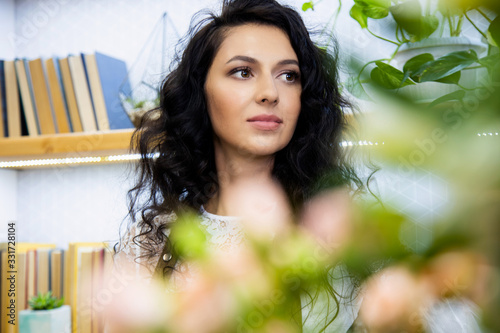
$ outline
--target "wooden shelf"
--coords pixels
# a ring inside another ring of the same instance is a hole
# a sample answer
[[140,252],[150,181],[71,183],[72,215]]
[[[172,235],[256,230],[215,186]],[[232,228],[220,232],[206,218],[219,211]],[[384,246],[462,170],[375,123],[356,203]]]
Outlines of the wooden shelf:
[[118,130],[102,131],[90,133],[73,133],[13,138],[4,138],[0,139],[0,161],[14,161],[34,159],[59,158],[64,157],[83,157],[125,154],[129,151],[130,141],[134,129],[127,129],[123,130]]

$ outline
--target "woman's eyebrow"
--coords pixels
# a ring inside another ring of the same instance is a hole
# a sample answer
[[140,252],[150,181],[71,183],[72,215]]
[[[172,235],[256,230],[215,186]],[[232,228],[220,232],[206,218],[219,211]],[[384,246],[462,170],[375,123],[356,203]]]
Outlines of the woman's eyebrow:
[[231,62],[239,60],[251,63],[257,63],[258,61],[254,58],[248,56],[236,55],[226,62],[226,64]]
[[[232,61],[236,61],[238,60],[243,61],[254,64],[259,62],[256,59],[248,56],[236,55],[227,61],[226,64],[232,62]],[[286,59],[278,62],[278,65],[287,65],[292,64],[298,66],[299,66],[299,64],[297,60],[291,59]]]

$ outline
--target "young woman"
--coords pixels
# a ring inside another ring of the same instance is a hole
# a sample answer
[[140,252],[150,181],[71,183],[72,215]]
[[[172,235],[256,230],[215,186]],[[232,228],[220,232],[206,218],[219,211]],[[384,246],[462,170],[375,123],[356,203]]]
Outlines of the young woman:
[[[252,192],[277,204],[279,216],[300,212],[305,202],[324,187],[347,186],[356,189],[361,185],[348,162],[340,142],[346,123],[344,109],[348,104],[340,94],[337,79],[337,65],[335,56],[314,43],[300,16],[296,11],[273,0],[223,0],[221,15],[211,15],[192,28],[185,49],[163,82],[160,107],[146,115],[132,140],[141,154],[138,183],[130,192],[130,217],[133,222],[117,256],[124,256],[146,267],[145,276],[156,274],[166,277],[176,273],[177,262],[169,241],[169,228],[175,221],[175,216],[188,210],[197,211],[210,234],[213,246],[228,250],[243,237],[236,218],[241,212],[238,204],[246,200],[243,188],[252,187]],[[352,322],[352,315],[344,325],[348,328]]]

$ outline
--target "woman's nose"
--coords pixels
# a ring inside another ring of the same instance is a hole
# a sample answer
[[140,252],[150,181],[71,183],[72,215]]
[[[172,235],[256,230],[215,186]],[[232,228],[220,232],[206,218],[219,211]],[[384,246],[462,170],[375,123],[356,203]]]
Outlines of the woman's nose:
[[256,101],[260,104],[264,103],[277,104],[279,101],[279,95],[278,90],[276,86],[276,83],[272,75],[267,76],[261,76],[260,80],[258,80],[257,85],[257,92]]

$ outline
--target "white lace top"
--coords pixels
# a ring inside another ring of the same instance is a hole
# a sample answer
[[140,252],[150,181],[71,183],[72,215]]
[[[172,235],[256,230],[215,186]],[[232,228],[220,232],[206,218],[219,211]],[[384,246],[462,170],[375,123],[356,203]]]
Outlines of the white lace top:
[[[232,217],[215,215],[208,212],[202,207],[200,211],[201,223],[207,233],[207,241],[213,249],[228,253],[246,238],[238,217]],[[142,252],[140,247],[133,242],[133,237],[139,233],[133,228],[122,239],[122,246],[115,258],[115,268],[119,271],[132,268],[135,272],[137,279],[150,281],[163,249],[163,244],[153,244],[157,253],[154,257],[147,259],[137,259]],[[328,327],[327,332],[346,332],[352,324],[358,313],[359,305],[351,299],[352,285],[347,279],[339,277],[346,275],[342,268],[337,267],[334,272],[333,287],[335,291],[346,297],[340,300],[340,311],[333,324]],[[320,297],[315,307],[304,306],[302,312],[303,324],[303,332],[318,332],[328,320],[329,315],[335,314],[337,305],[333,302],[328,302],[327,297]],[[191,276],[197,272],[189,265],[181,264],[171,277],[175,284],[180,279],[184,283],[190,280]],[[164,216],[155,218],[155,223],[171,223],[175,216]],[[309,304],[309,299],[303,299],[302,304]]]
[[[132,239],[140,233],[134,226],[121,240],[120,251],[115,255],[114,264],[116,270],[123,272],[127,270],[134,270],[137,278],[148,281],[151,279],[163,249],[164,244],[151,244],[155,250],[155,254],[152,258],[140,257],[146,252],[139,246]],[[244,232],[237,217],[220,216],[209,213],[201,206],[200,215],[200,223],[207,232],[207,241],[211,248],[217,250],[230,252],[233,248],[244,240]],[[175,221],[175,214],[169,215],[159,216],[154,219],[155,224],[168,223]],[[182,265],[178,267],[178,271],[187,274],[188,268]],[[167,236],[171,231],[167,230]]]

